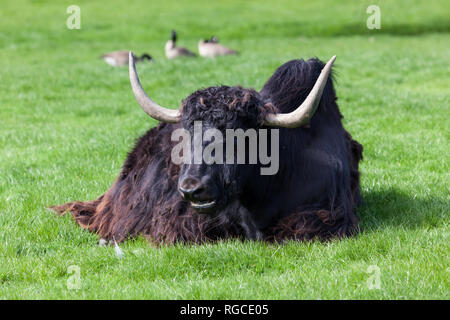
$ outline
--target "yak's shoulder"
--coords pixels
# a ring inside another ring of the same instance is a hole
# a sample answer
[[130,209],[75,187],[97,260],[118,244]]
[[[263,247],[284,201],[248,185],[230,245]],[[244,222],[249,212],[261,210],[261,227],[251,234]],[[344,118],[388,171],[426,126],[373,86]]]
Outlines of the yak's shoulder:
[[[306,98],[312,89],[322,70],[325,65],[325,63],[315,57],[308,60],[298,59],[289,61],[280,66],[266,82],[260,92],[262,97],[270,101],[277,107],[280,112],[284,113],[291,112],[297,108]],[[331,75],[328,79],[322,94],[321,101],[314,118],[320,117],[323,115],[332,117],[334,121],[341,118],[340,112],[336,102],[337,98],[335,92],[333,81],[334,75],[334,69],[332,69]]]
[[170,156],[170,151],[173,143],[171,140],[172,131],[181,126],[178,124],[170,124],[161,122],[159,125],[148,130],[144,135],[137,139],[135,145],[129,154],[123,166],[122,175],[126,175],[133,170],[140,167],[145,167],[152,161],[159,160],[165,160],[166,156]]

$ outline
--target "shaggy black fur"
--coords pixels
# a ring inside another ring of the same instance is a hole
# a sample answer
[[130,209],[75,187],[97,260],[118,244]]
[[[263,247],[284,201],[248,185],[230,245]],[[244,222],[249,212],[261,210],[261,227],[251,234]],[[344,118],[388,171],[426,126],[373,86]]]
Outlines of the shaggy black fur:
[[[259,93],[252,89],[221,86],[196,91],[182,102],[182,123],[174,125],[161,123],[158,127],[149,130],[137,143],[127,158],[119,176],[110,189],[98,199],[90,202],[75,202],[53,207],[59,213],[70,212],[81,226],[99,234],[103,238],[121,240],[143,234],[155,243],[200,242],[230,237],[274,240],[295,239],[299,240],[317,238],[326,239],[351,235],[357,230],[358,220],[354,208],[360,201],[358,164],[362,157],[362,148],[343,127],[332,80],[328,80],[318,109],[307,127],[292,129],[280,128],[280,164],[278,173],[272,176],[261,176],[257,165],[214,165],[194,168],[190,165],[179,166],[172,163],[170,157],[172,147],[171,132],[181,126],[191,131],[195,120],[201,120],[205,126],[222,130],[229,128],[262,128],[266,112],[290,112],[300,105],[312,88],[324,64],[316,59],[290,61],[278,68]],[[181,197],[177,190],[178,180],[186,172],[207,173],[211,176],[214,187],[220,196],[221,205],[213,215],[198,214]]]

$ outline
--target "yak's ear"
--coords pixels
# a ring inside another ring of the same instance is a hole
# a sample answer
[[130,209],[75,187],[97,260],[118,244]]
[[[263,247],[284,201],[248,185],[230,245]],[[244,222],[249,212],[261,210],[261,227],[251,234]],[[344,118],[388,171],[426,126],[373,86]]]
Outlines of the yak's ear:
[[272,113],[278,113],[279,111],[279,109],[269,100],[268,99],[259,109],[258,120],[258,124],[261,126],[263,126],[265,121],[266,115]]
[[274,113],[279,112],[279,109],[270,101],[269,101],[264,104],[264,110],[265,108],[266,112],[270,112]]

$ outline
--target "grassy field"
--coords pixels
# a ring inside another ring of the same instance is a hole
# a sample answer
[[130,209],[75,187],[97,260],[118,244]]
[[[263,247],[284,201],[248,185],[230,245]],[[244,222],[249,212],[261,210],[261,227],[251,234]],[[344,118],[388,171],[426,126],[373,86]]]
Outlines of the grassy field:
[[[76,1],[1,0],[0,13],[0,299],[90,299],[94,298],[171,299],[449,299],[449,229],[450,21],[450,1],[268,1],[226,1],[216,4],[211,1]],[[327,60],[336,53],[336,88],[345,126],[364,147],[364,160],[361,167],[364,204],[359,210],[363,232],[356,237],[342,241],[275,244],[229,241],[212,245],[153,248],[143,238],[121,244],[125,258],[118,259],[113,247],[97,247],[98,238],[76,226],[70,217],[58,218],[46,209],[48,205],[95,198],[110,187],[135,139],[156,124],[137,105],[130,88],[127,68],[112,68],[98,58],[103,52],[129,49],[137,53],[149,52],[156,62],[137,66],[143,85],[160,104],[178,107],[180,101],[196,89],[218,84],[241,85],[259,89],[277,67],[290,59],[316,57]],[[227,45],[240,51],[240,55],[212,60],[200,59],[169,61],[164,58],[163,46],[173,28],[179,32],[179,44],[195,50],[198,39],[216,34]],[[381,7],[381,30],[367,30],[366,7],[374,2]],[[81,30],[67,30],[66,7],[77,3],[81,9]],[[81,271],[79,289],[70,286],[77,277],[72,266]]]

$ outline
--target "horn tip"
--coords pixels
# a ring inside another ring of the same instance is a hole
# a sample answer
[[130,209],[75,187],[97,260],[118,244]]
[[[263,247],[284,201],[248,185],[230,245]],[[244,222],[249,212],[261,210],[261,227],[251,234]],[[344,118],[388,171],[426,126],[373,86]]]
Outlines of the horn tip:
[[332,63],[330,64],[334,63],[335,59],[336,61],[336,55],[333,55],[330,60],[329,63]]

